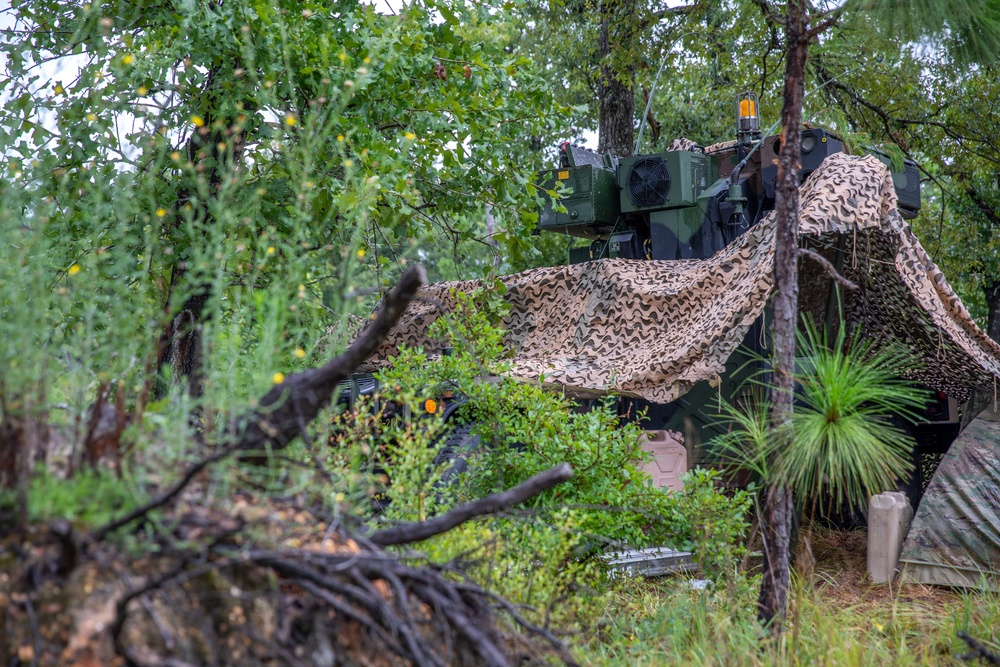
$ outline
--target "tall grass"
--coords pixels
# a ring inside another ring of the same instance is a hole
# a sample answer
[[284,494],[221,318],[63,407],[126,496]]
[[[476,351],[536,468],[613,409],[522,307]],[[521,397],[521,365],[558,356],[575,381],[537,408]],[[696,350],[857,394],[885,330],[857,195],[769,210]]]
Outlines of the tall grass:
[[601,629],[580,656],[587,665],[816,665],[853,667],[895,665],[965,665],[959,658],[968,648],[955,634],[961,629],[994,648],[1000,621],[1000,595],[990,592],[941,593],[928,597],[923,586],[911,585],[887,591],[886,586],[861,584],[845,605],[841,583],[833,580],[814,586],[801,577],[793,576],[788,619],[788,631],[774,642],[766,641],[756,618],[757,579],[745,576],[731,590],[696,590],[683,580],[633,581],[621,586],[614,594],[603,618],[595,624]]

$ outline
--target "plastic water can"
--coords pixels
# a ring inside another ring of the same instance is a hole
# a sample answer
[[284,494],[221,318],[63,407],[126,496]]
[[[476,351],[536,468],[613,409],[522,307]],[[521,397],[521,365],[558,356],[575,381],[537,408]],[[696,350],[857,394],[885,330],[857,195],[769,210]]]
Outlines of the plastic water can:
[[875,582],[888,582],[895,576],[902,546],[913,516],[913,510],[905,494],[901,492],[885,492],[872,497],[869,504],[868,527],[868,542],[867,565],[869,577]]

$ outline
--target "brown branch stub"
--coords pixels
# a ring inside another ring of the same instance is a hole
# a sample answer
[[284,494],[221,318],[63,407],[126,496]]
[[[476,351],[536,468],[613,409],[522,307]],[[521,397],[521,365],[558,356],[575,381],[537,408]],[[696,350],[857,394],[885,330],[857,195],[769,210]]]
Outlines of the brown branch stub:
[[661,124],[654,116],[652,108],[649,104],[651,92],[645,86],[642,89],[644,105],[649,106],[646,116],[646,121],[650,128],[651,145],[655,147],[658,143],[661,131]]
[[382,546],[407,544],[424,540],[450,530],[475,517],[500,512],[516,505],[550,488],[571,478],[573,473],[571,466],[566,462],[532,477],[514,488],[494,494],[458,507],[438,517],[423,522],[402,524],[376,532],[367,539],[374,544]]
[[804,248],[798,248],[798,257],[806,257],[816,262],[823,268],[830,278],[840,285],[850,290],[854,291],[859,289],[858,285],[844,277],[839,273],[831,262],[818,253],[812,250]]

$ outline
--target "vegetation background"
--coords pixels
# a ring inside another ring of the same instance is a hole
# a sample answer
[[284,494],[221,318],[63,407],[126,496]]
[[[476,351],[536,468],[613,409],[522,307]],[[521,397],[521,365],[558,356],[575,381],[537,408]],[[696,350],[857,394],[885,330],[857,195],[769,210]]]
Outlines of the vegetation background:
[[[23,530],[62,518],[82,531],[105,525],[181,478],[186,466],[220,447],[233,420],[294,374],[321,364],[345,348],[385,292],[413,262],[425,265],[430,280],[478,279],[565,260],[565,240],[532,236],[538,198],[532,174],[552,161],[556,144],[601,129],[601,148],[630,154],[646,100],[653,99],[639,152],[655,152],[682,135],[705,145],[732,138],[734,94],[756,91],[768,125],[781,109],[785,46],[776,6],[761,0],[710,2],[415,2],[395,9],[357,2],[241,1],[223,3],[23,0],[6,10],[2,43],[0,141],[5,179],[0,184],[0,459],[3,526]],[[517,484],[552,464],[569,460],[579,472],[570,486],[540,496],[523,511],[472,523],[422,545],[421,562],[460,563],[471,578],[517,603],[532,605],[532,622],[570,632],[585,661],[617,663],[829,661],[833,664],[930,663],[955,653],[955,628],[983,635],[1000,614],[991,594],[948,598],[938,614],[896,596],[880,608],[831,609],[808,577],[793,586],[793,634],[760,654],[752,594],[758,582],[742,568],[752,497],[717,492],[710,473],[692,473],[686,493],[671,496],[649,489],[636,467],[638,432],[616,428],[610,411],[571,414],[565,401],[527,386],[481,381],[502,371],[495,300],[482,298],[439,332],[457,351],[437,365],[409,350],[383,381],[418,412],[424,398],[413,390],[449,380],[477,399],[474,421],[491,425],[480,437],[494,444],[457,493],[441,493],[429,445],[442,430],[433,420],[402,433],[380,431],[373,420],[324,415],[309,431],[309,442],[337,444],[320,455],[302,439],[281,451],[261,452],[267,465],[234,463],[209,469],[198,502],[230,514],[247,489],[259,504],[303,495],[318,512],[301,523],[415,521],[475,496]],[[1000,192],[996,76],[951,54],[948,31],[914,40],[902,30],[861,16],[833,25],[810,50],[803,120],[830,128],[857,145],[895,145],[923,169],[924,209],[913,228],[991,336],[1000,339]],[[656,542],[692,549],[716,586],[704,593],[678,583],[640,585],[610,578],[593,554],[608,544],[642,546]],[[113,534],[114,549],[138,559],[160,549],[173,517],[163,513],[141,527]],[[368,506],[389,472],[392,504],[374,520]],[[46,652],[33,641],[29,664]]]

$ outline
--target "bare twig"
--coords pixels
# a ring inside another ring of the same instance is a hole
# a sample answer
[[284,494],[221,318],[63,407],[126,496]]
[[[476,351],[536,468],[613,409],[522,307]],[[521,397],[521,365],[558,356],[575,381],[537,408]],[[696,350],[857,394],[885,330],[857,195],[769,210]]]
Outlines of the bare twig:
[[230,455],[240,447],[237,441],[222,448],[214,454],[195,463],[188,467],[181,479],[165,492],[150,501],[128,513],[124,516],[110,522],[92,532],[86,539],[86,543],[95,543],[99,542],[110,533],[132,522],[145,516],[150,512],[169,503],[182,492],[196,475],[210,465]]
[[568,463],[564,463],[535,476],[518,486],[460,506],[440,516],[423,522],[402,524],[376,532],[368,537],[372,543],[381,546],[407,544],[424,540],[452,529],[473,518],[487,514],[503,511],[528,499],[572,477],[572,469]]
[[855,283],[842,276],[836,269],[832,263],[820,254],[812,250],[804,248],[799,248],[798,253],[799,257],[807,257],[818,263],[832,279],[838,284],[850,290],[858,290],[859,288]]

